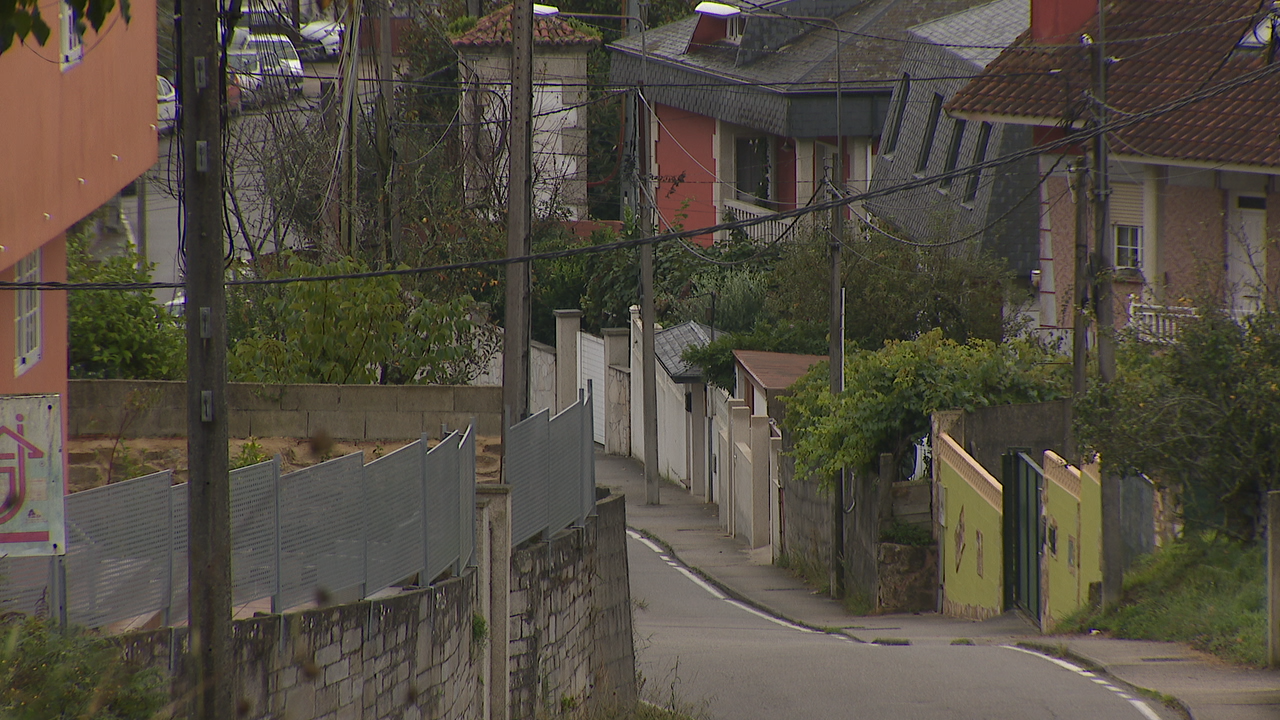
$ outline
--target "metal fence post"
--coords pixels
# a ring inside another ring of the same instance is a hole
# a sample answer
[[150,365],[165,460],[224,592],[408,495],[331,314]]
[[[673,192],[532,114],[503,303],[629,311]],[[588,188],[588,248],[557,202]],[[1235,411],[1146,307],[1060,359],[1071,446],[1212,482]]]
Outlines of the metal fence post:
[[429,470],[427,459],[429,436],[426,432],[420,436],[421,451],[423,455],[423,459],[419,481],[421,488],[421,525],[423,566],[420,571],[419,585],[424,587],[430,583],[432,578],[428,577],[428,568],[430,564],[430,555],[429,528],[430,524],[429,507],[429,484],[427,474]]
[[1268,644],[1269,666],[1273,668],[1280,668],[1280,491],[1271,491],[1267,493],[1268,603]]
[[165,491],[167,514],[167,534],[168,560],[165,585],[165,606],[163,614],[164,627],[170,627],[172,622],[174,587],[174,577],[175,549],[173,539],[175,533],[172,482],[170,488]]
[[271,613],[282,613],[284,609],[281,605],[282,578],[283,568],[282,557],[283,553],[282,548],[281,526],[282,522],[281,497],[281,475],[282,459],[279,454],[275,454],[273,458],[272,491],[274,503],[274,560],[275,572],[273,592],[271,599]]

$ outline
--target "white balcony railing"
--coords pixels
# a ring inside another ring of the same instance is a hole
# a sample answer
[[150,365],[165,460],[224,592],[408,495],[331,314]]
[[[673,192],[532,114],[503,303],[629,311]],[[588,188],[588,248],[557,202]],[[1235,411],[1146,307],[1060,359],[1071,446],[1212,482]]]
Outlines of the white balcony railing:
[[1185,323],[1198,316],[1196,308],[1189,307],[1152,305],[1133,302],[1130,306],[1128,327],[1135,331],[1139,338],[1149,341],[1166,343],[1175,341]]
[[[773,242],[786,234],[793,221],[789,220],[769,220],[743,229],[751,239],[757,242]],[[726,199],[724,203],[725,209],[732,217],[736,221],[772,215],[775,211],[755,205],[736,200]]]

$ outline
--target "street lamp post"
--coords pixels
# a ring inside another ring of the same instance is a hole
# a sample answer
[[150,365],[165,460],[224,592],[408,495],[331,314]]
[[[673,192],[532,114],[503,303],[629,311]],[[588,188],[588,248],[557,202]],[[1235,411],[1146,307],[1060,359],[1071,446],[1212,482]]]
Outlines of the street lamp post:
[[[844,207],[839,205],[832,209],[832,236],[829,243],[829,264],[830,284],[829,307],[829,387],[833,397],[844,390],[843,368],[844,364],[844,314],[843,289],[841,285],[842,267],[841,247],[844,239]],[[836,79],[835,94],[835,133],[836,150],[832,163],[832,192],[844,198],[843,155],[841,28],[833,17],[783,15],[764,10],[773,15],[792,20],[830,24],[835,42]],[[840,469],[834,478],[831,509],[832,515],[832,547],[830,567],[831,596],[838,598],[844,595],[844,561],[845,469]],[[739,7],[718,2],[704,1],[694,8],[697,13],[726,19],[740,15],[743,11]]]

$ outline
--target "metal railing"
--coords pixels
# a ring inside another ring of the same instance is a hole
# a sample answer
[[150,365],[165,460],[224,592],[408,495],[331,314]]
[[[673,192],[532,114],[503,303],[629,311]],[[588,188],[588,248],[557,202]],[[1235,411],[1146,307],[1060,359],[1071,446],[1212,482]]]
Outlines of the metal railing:
[[1182,327],[1189,321],[1197,317],[1197,309],[1191,307],[1151,305],[1134,302],[1130,304],[1128,325],[1141,339],[1153,342],[1169,343],[1176,340]]
[[[770,220],[743,229],[751,239],[760,242],[774,242],[786,234],[792,225],[792,220]],[[774,214],[774,210],[727,198],[724,202],[725,211],[731,216],[734,221],[741,221]]]

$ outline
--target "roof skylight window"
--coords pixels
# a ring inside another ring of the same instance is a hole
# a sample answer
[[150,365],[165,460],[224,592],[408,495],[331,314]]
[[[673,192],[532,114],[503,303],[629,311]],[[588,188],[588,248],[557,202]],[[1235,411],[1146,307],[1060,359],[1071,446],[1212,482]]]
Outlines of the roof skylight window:
[[1277,26],[1280,22],[1280,2],[1273,2],[1264,17],[1248,32],[1243,36],[1237,44],[1239,48],[1258,49],[1269,47],[1275,34]]

